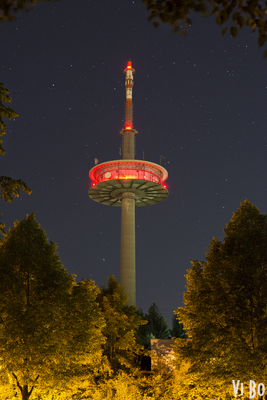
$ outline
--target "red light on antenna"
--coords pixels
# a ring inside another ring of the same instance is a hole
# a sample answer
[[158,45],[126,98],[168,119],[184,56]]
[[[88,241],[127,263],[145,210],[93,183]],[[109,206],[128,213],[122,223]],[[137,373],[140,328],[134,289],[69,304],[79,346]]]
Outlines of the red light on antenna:
[[165,185],[163,185],[163,189],[166,189],[168,187]]
[[92,183],[92,186],[96,186],[96,183]]
[[133,128],[130,126],[126,126],[125,130],[126,129],[127,130],[131,130]]
[[131,61],[128,61],[127,64],[127,69],[131,69],[132,68]]

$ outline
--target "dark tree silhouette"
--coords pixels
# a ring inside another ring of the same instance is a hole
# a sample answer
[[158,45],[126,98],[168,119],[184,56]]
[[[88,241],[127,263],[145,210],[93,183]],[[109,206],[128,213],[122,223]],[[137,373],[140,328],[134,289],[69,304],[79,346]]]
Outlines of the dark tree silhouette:
[[42,1],[59,1],[57,0],[1,0],[0,3],[0,23],[6,20],[10,21],[14,21],[17,12],[20,11],[28,12],[33,6]]
[[[229,27],[231,37],[236,37],[240,29],[246,26],[253,32],[257,32],[258,36],[258,42],[259,46],[263,46],[267,39],[267,2],[263,0],[214,0],[211,2],[207,0],[143,0],[145,6],[150,14],[148,21],[153,20],[153,26],[158,27],[160,23],[168,23],[173,27],[175,32],[181,32],[186,35],[188,26],[192,25],[192,20],[190,14],[193,12],[198,12],[205,16],[212,16],[216,17],[216,21],[219,26],[226,25],[222,30],[223,36]],[[263,55],[267,57],[267,49]]]
[[179,322],[179,321],[175,315],[174,315],[172,319],[172,329],[171,327],[170,333],[171,337],[182,338],[187,338],[187,336],[186,332],[183,327],[183,324]]

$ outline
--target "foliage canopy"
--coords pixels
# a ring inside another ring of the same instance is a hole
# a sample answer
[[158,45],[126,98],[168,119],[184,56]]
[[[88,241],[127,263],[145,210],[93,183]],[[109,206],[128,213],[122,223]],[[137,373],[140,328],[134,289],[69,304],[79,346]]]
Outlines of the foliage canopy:
[[183,324],[179,321],[175,315],[173,315],[172,322],[172,327],[170,330],[170,335],[171,337],[182,338],[187,338],[187,336],[186,332],[183,327]]
[[12,196],[16,197],[20,197],[20,189],[21,189],[26,193],[30,194],[33,192],[32,191],[24,182],[19,179],[20,180],[15,180],[9,177],[4,176],[0,176],[0,199],[4,199],[6,203],[7,202],[13,202],[13,198]]
[[92,281],[84,280],[77,284],[73,276],[63,269],[58,256],[55,243],[48,242],[45,232],[35,220],[35,216],[31,213],[20,222],[16,221],[13,226],[4,236],[4,240],[0,242],[0,295],[1,299],[0,314],[0,376],[1,386],[13,389],[16,387],[23,400],[28,400],[35,387],[39,390],[49,390],[53,388],[73,391],[73,386],[92,370],[100,363],[102,352],[101,347],[105,340],[101,332],[104,327],[105,322],[96,300],[99,290]]
[[236,376],[242,382],[247,382],[251,379],[258,382],[265,382],[267,377],[267,338],[266,334],[267,322],[267,216],[260,213],[258,209],[246,200],[233,215],[224,232],[226,236],[222,243],[214,237],[209,247],[205,262],[193,261],[192,266],[187,275],[187,291],[184,295],[185,306],[179,308],[175,311],[178,317],[189,331],[188,334],[192,341],[176,339],[176,353],[184,360],[190,364],[189,372],[199,373],[201,380],[218,379],[222,382],[231,382]]
[[154,303],[148,308],[148,313],[144,314],[141,308],[138,311],[139,315],[141,316],[143,320],[147,322],[147,323],[140,326],[137,333],[138,340],[141,344],[145,346],[145,348],[151,350],[151,339],[166,339],[170,337],[170,329],[168,328],[167,321],[163,316],[160,311],[157,305]]
[[124,290],[116,280],[114,276],[108,276],[108,287],[102,286],[101,293],[98,293],[97,300],[104,315],[106,323],[106,327],[102,330],[106,340],[103,346],[103,353],[107,358],[113,371],[116,372],[120,369],[124,369],[128,370],[134,367],[136,358],[143,351],[143,346],[136,342],[135,333],[140,325],[145,323],[139,315],[137,314],[135,306],[126,306],[128,296],[124,294]]
[[10,98],[8,89],[4,88],[3,83],[0,83],[0,153],[1,155],[5,155],[5,151],[2,146],[3,141],[1,137],[2,136],[6,133],[6,128],[7,128],[3,120],[3,118],[8,118],[10,121],[13,117],[14,118],[18,117],[18,115],[11,107],[7,106],[4,105],[3,102],[7,102],[10,103],[11,101],[11,96]]
[[[12,178],[4,176],[0,176],[0,199],[4,198],[5,202],[13,202],[13,198],[12,196],[16,197],[20,197],[20,188],[26,193],[31,194],[32,190],[21,180],[13,180]],[[11,98],[9,95],[8,89],[4,88],[3,83],[0,83],[0,154],[5,156],[5,151],[2,146],[3,141],[1,137],[6,133],[7,128],[2,118],[6,118],[10,119],[18,117],[18,114],[10,107],[5,106],[2,102],[11,102]],[[0,222],[0,232],[3,233],[4,224]]]
[[[158,27],[160,22],[169,24],[173,27],[175,32],[179,32],[181,27],[189,26],[193,23],[190,17],[190,13],[194,12],[198,12],[205,16],[216,16],[216,21],[218,25],[229,24],[221,30],[224,36],[229,26],[232,37],[236,37],[240,28],[247,26],[253,32],[258,32],[258,42],[259,46],[263,46],[266,42],[267,38],[267,1],[261,0],[214,0],[210,2],[206,0],[142,0],[150,14],[148,20],[153,20],[153,26]],[[188,31],[185,29],[181,32],[186,35]],[[267,58],[267,49],[263,55]]]
[[146,326],[147,330],[157,339],[165,339],[169,338],[169,329],[167,324],[167,320],[165,319],[164,318],[160,311],[158,307],[154,302],[150,307],[149,307],[147,315],[146,313],[144,318],[148,320],[148,324]]
[[[33,6],[42,1],[52,1],[50,0],[17,0],[13,1],[7,0],[1,0],[0,3],[0,23],[6,20],[11,21],[13,21],[17,12],[20,11],[28,12]],[[55,0],[53,1],[57,1],[59,0]]]

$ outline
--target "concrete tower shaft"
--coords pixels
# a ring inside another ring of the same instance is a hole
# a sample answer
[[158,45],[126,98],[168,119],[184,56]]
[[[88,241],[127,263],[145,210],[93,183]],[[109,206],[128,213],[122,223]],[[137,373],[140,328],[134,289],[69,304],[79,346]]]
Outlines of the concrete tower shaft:
[[127,304],[132,305],[136,305],[136,272],[135,249],[135,194],[131,192],[124,192],[121,196],[121,239],[120,262],[120,285],[124,288],[125,292],[129,297]]
[[135,136],[137,136],[138,132],[134,129],[129,129],[131,130],[125,129],[120,132],[120,133],[122,137],[122,153],[123,159],[132,159],[132,161],[135,157]]

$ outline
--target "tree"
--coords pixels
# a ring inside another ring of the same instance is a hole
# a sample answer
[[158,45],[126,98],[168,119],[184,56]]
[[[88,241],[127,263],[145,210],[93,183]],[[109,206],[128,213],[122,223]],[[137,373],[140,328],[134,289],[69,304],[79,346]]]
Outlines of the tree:
[[208,400],[232,400],[235,398],[233,389],[232,382],[228,382],[228,384],[223,384],[218,380],[210,380],[207,382],[203,382],[200,377],[198,373],[188,373],[189,367],[190,369],[190,364],[186,363],[181,363],[178,361],[172,375],[172,381],[170,398],[175,399],[184,399],[192,400],[190,399],[201,400],[205,399]]
[[234,380],[248,383],[250,379],[259,382],[266,382],[267,374],[267,306],[267,216],[260,214],[259,210],[246,200],[233,215],[224,232],[226,236],[222,242],[214,237],[209,247],[205,262],[192,261],[192,266],[187,275],[187,291],[184,295],[185,306],[179,308],[174,312],[183,323],[191,340],[176,339],[176,349],[177,357],[190,364],[189,372],[198,373],[200,378],[204,382],[210,379],[218,379],[222,382],[230,382]]
[[[52,1],[50,0],[18,0],[14,1],[6,0],[1,0],[0,5],[0,23],[6,20],[13,21],[17,12],[20,11],[28,12],[34,5],[42,1]],[[59,0],[54,0],[57,1]]]
[[[13,117],[14,118],[18,117],[18,115],[11,107],[7,107],[2,103],[5,102],[11,102],[11,97],[8,95],[9,93],[8,89],[4,88],[3,83],[0,83],[0,137],[3,136],[6,132],[7,127],[6,126],[3,120],[3,118],[8,118],[10,121]],[[5,151],[2,146],[2,144],[3,140],[0,138],[0,154],[5,155]]]
[[187,336],[186,332],[183,328],[183,324],[179,322],[179,321],[175,315],[174,315],[172,319],[172,328],[170,329],[170,333],[171,337],[182,338],[187,338]]
[[[16,197],[20,197],[20,188],[26,193],[31,194],[32,190],[21,180],[13,180],[12,178],[4,176],[0,176],[0,199],[4,198],[5,202],[13,202],[13,198],[12,196]],[[6,132],[7,128],[2,118],[6,118],[10,119],[18,117],[18,115],[10,106],[6,107],[2,102],[11,102],[11,97],[8,95],[9,93],[8,89],[4,88],[3,83],[0,83],[0,154],[5,156],[5,151],[2,146],[3,141],[1,138]],[[0,233],[4,235],[4,229],[5,225],[4,223],[0,223]],[[0,21],[1,23],[1,16]]]
[[[5,202],[13,202],[13,197],[19,197],[20,193],[20,188],[26,193],[31,194],[32,190],[23,182],[20,180],[14,180],[10,177],[0,176],[0,199],[4,198]],[[11,107],[4,106],[3,102],[11,102],[11,97],[8,95],[9,93],[8,89],[4,88],[3,83],[0,83],[0,155],[5,155],[5,151],[2,145],[3,140],[1,138],[5,133],[7,128],[2,118],[7,118],[10,120],[19,116]],[[0,224],[0,232],[3,233],[4,224]]]
[[160,312],[158,306],[154,303],[149,307],[147,315],[145,313],[145,317],[148,321],[147,328],[152,335],[157,339],[168,339],[169,337],[169,333],[170,331],[167,324],[167,321]]
[[33,192],[32,191],[23,181],[19,180],[13,180],[12,178],[4,176],[0,176],[0,199],[4,198],[5,202],[13,202],[13,198],[12,196],[16,197],[20,197],[20,189],[21,189],[26,193],[30,194]]
[[35,216],[31,213],[20,222],[16,221],[13,227],[4,235],[4,239],[0,244],[0,296],[1,300],[0,311],[0,376],[1,386],[7,387],[12,391],[15,387],[23,400],[28,400],[35,388],[40,392],[50,390],[54,388],[72,392],[84,376],[88,379],[89,371],[93,371],[101,361],[102,351],[101,347],[105,340],[101,332],[105,324],[102,314],[96,301],[99,290],[92,281],[84,280],[77,284],[73,275],[68,275],[67,271],[61,265],[56,249],[56,244],[48,241],[45,232],[35,220]]
[[[168,23],[173,27],[175,32],[179,32],[181,26],[189,26],[193,23],[190,17],[190,12],[199,12],[205,16],[216,15],[216,21],[219,26],[224,24],[231,19],[230,33],[232,37],[236,37],[239,29],[246,25],[254,32],[257,31],[258,35],[258,42],[259,46],[263,46],[267,39],[267,15],[266,17],[267,3],[259,0],[250,0],[246,1],[228,0],[224,1],[220,0],[214,0],[210,2],[206,0],[142,0],[150,14],[148,21],[153,20],[153,26],[158,27],[160,23]],[[221,30],[223,35],[227,32],[227,26]],[[181,33],[188,34],[185,28]],[[267,49],[263,55],[267,58]]]
[[127,369],[132,368],[135,364],[136,357],[141,353],[143,346],[136,342],[135,333],[140,325],[145,323],[139,315],[137,314],[135,306],[127,306],[126,304],[128,297],[121,286],[116,280],[114,276],[108,276],[108,287],[102,286],[101,293],[98,294],[97,300],[104,315],[106,322],[106,326],[103,330],[103,334],[106,338],[106,342],[103,346],[104,354],[108,359],[112,369],[116,372],[120,369]]
[[139,343],[144,346],[145,349],[151,350],[151,344],[150,342],[151,338],[151,334],[147,326],[148,322],[142,309],[138,309],[140,310],[137,310],[138,315],[141,317],[144,322],[144,324],[140,325],[137,331],[136,335],[138,343]]
[[161,314],[159,309],[154,302],[149,308],[148,313],[144,314],[142,310],[138,310],[139,315],[141,316],[144,321],[147,321],[147,324],[140,326],[137,334],[139,343],[145,346],[145,348],[151,350],[151,339],[168,339],[170,334],[170,329],[168,328],[167,321]]

